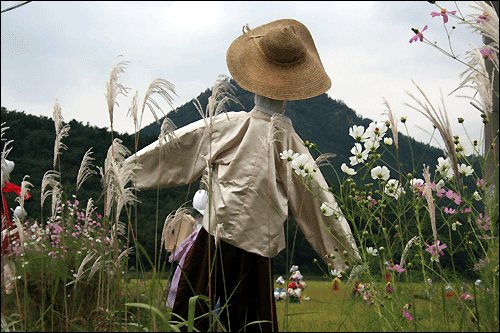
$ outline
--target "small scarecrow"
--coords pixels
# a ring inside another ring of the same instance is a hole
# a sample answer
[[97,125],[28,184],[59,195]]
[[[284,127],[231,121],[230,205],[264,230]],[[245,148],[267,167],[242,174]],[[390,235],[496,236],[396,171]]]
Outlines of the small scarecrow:
[[289,296],[291,304],[292,303],[300,303],[301,295],[303,289],[302,280],[302,276],[296,265],[293,265],[290,271],[291,275],[289,279],[291,282],[288,284],[287,289],[287,293]]
[[276,282],[279,286],[274,291],[274,296],[277,301],[280,301],[286,298],[286,290],[281,285],[285,282],[282,276],[279,276],[276,281]]
[[[182,240],[178,246],[174,248],[169,258],[169,262],[180,261],[174,273],[167,298],[166,307],[173,308],[177,292],[179,280],[181,276],[181,271],[185,261],[188,252],[195,240],[201,227],[201,223],[205,210],[208,199],[208,193],[206,190],[200,189],[195,194],[193,198],[193,207],[197,212],[195,219],[190,215],[186,214],[182,217],[183,221],[178,224],[181,224],[187,216],[193,221],[190,223],[183,223],[190,228],[185,227],[191,232]],[[177,229],[179,233],[181,227],[180,225]],[[168,252],[167,245],[166,247]]]

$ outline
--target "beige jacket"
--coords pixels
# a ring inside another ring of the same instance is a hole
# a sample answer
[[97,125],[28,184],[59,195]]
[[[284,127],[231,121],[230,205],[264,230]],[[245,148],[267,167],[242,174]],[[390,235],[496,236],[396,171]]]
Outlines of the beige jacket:
[[[343,251],[347,249],[351,260],[359,256],[349,225],[343,217],[336,219],[324,216],[321,212],[322,202],[332,203],[336,207],[332,194],[320,188],[327,188],[327,184],[319,169],[314,174],[313,180],[308,182],[308,186],[313,188],[314,194],[303,186],[304,177],[298,177],[287,162],[280,158],[280,152],[290,149],[297,153],[311,155],[295,131],[289,118],[281,115],[272,100],[256,95],[256,105],[251,111],[231,112],[220,114],[209,127],[203,119],[177,129],[175,133],[179,145],[169,143],[159,147],[158,140],[130,157],[128,162],[136,161],[143,167],[136,171],[136,186],[139,190],[156,189],[158,185],[163,188],[188,184],[198,179],[209,162],[213,168],[213,195],[205,210],[203,227],[213,235],[217,232],[221,240],[249,252],[266,257],[274,257],[285,247],[284,222],[287,218],[289,205],[294,216],[305,236],[316,252],[328,263],[338,270],[345,270]],[[325,259],[326,254],[336,254],[336,259]],[[211,128],[211,136],[204,137],[205,132]]]

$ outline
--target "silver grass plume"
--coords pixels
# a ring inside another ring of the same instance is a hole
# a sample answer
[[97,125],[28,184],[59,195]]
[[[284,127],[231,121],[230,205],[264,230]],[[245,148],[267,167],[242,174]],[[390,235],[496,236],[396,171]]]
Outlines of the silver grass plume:
[[102,256],[103,255],[99,256],[93,264],[91,268],[90,267],[90,272],[87,281],[91,281],[90,280],[92,277],[99,269],[102,265],[102,262],[100,261],[102,257]]
[[101,261],[102,255],[98,257],[90,269],[90,272],[87,281],[91,281],[90,280],[95,273],[102,267],[104,267],[108,268],[108,271],[110,275],[111,275],[115,274],[115,270],[119,269],[119,267],[124,257],[129,254],[133,251],[133,247],[131,247],[124,250],[118,255],[118,259],[116,263],[111,260],[104,262]]
[[87,203],[85,215],[84,229],[85,231],[88,227],[88,224],[90,220],[91,216],[96,209],[97,207],[96,208],[93,204],[93,199],[91,198],[90,197]]
[[75,287],[76,285],[76,284],[82,277],[84,273],[85,272],[89,270],[90,268],[84,271],[84,268],[87,263],[95,256],[95,253],[88,253],[82,261],[75,276],[75,280],[72,281],[67,284],[67,286],[73,283],[75,283]]
[[[13,218],[13,220],[16,226],[16,228],[11,231],[10,234],[16,234],[16,231],[19,236],[19,241],[22,249],[24,250],[24,234],[25,236],[24,228],[18,216],[14,215]],[[10,228],[5,229],[8,231],[9,229]]]
[[316,158],[315,162],[318,167],[320,167],[326,165],[331,165],[328,159],[336,157],[336,154],[330,153],[324,153],[322,154]]
[[175,131],[176,127],[172,120],[166,117],[165,117],[162,123],[158,140],[158,143],[160,147],[165,144],[169,142],[175,146],[179,146],[178,139],[176,135],[175,136]]
[[106,92],[105,94],[108,107],[108,111],[110,119],[111,129],[113,126],[113,116],[114,104],[119,105],[116,100],[117,96],[120,94],[127,96],[127,89],[130,89],[125,87],[120,83],[118,81],[120,74],[124,73],[126,66],[131,62],[127,61],[121,61],[116,65],[112,67],[110,74],[110,78],[108,82],[106,82]]
[[136,89],[136,92],[134,96],[132,101],[132,105],[129,108],[128,112],[127,113],[127,117],[129,114],[132,118],[134,123],[134,128],[137,133],[138,127],[137,117],[138,105],[138,92]]
[[90,169],[92,159],[93,160],[95,159],[90,156],[91,153],[92,155],[92,146],[85,154],[82,160],[81,165],[78,172],[77,179],[76,191],[78,191],[82,184],[89,178],[94,174],[96,174],[96,171]]
[[450,93],[451,94],[460,89],[465,88],[471,88],[479,94],[480,100],[474,97],[461,95],[458,97],[464,97],[476,102],[481,106],[481,111],[485,113],[490,120],[493,107],[493,96],[494,88],[493,84],[494,76],[494,72],[491,73],[491,79],[486,67],[485,59],[478,48],[474,46],[474,49],[466,52],[466,58],[470,59],[468,63],[469,67],[465,71],[460,74],[460,78],[464,78],[457,88]]
[[261,138],[262,143],[268,154],[273,146],[274,147],[276,146],[273,144],[279,140],[275,137],[279,134],[285,135],[284,131],[280,129],[277,125],[277,123],[281,116],[275,113],[271,116],[271,120],[269,124],[268,130],[266,136]]
[[405,263],[406,257],[409,250],[411,246],[417,242],[419,238],[419,236],[414,236],[406,245],[401,257],[400,265],[402,268]]
[[[59,171],[49,170],[44,175],[42,179],[41,188],[41,207],[43,207],[45,199],[50,195],[51,195],[54,188],[58,186],[59,184],[58,180],[57,180],[60,176]],[[45,191],[45,190],[47,186],[51,186],[52,190],[50,190]]]
[[125,224],[122,222],[118,221],[114,224],[113,225],[111,231],[111,238],[110,245],[113,245],[115,241],[115,233],[120,233],[121,235],[125,235]]
[[[236,89],[235,86],[230,83],[229,77],[220,74],[217,78],[212,89],[212,95],[209,96],[206,111],[204,112],[199,101],[194,97],[193,103],[201,116],[205,124],[205,130],[202,137],[196,154],[198,154],[201,148],[202,142],[208,138],[210,140],[214,130],[214,122],[221,112],[225,112],[229,122],[229,116],[227,116],[226,104],[232,101],[238,104],[242,105],[234,95]],[[194,165],[193,170],[194,172]]]
[[28,188],[33,187],[33,184],[27,181],[26,179],[30,177],[27,175],[25,175],[22,182],[21,183],[21,188],[19,196],[15,198],[15,201],[18,202],[21,207],[22,210],[24,210],[24,207],[25,197],[28,193],[30,189]]
[[54,186],[52,190],[52,206],[51,204],[52,221],[55,221],[55,218],[57,213],[57,209],[60,205],[62,200],[61,198],[62,194],[60,189],[58,186]]
[[[469,28],[475,29],[472,32],[476,32],[487,38],[492,42],[485,46],[496,53],[498,57],[499,45],[499,20],[498,15],[493,5],[489,5],[483,1],[474,1],[477,6],[471,5],[469,6],[472,8],[478,9],[480,14],[474,14],[468,15],[471,19],[464,22],[460,22],[460,24],[467,24]],[[499,70],[499,60],[496,56],[495,59],[492,59],[497,71]],[[489,20],[480,19],[479,16],[486,16]]]
[[133,247],[129,247],[121,252],[118,256],[118,260],[114,262],[110,261],[114,266],[114,269],[108,270],[110,271],[110,275],[114,275],[115,273],[118,277],[119,275],[119,269],[124,258],[133,252]]
[[134,170],[140,167],[132,161],[129,162],[125,162],[125,156],[130,155],[130,151],[122,144],[122,140],[115,138],[109,150],[105,162],[104,174],[101,169],[102,180],[107,192],[107,199],[105,211],[106,216],[109,216],[112,204],[115,200],[117,204],[117,213],[116,215],[117,221],[122,208],[126,204],[131,204],[138,201],[136,197],[133,193],[133,187],[126,187],[128,182],[132,181],[134,174]]
[[165,99],[173,110],[173,99],[169,93],[169,91],[176,95],[175,90],[175,86],[171,83],[164,79],[158,78],[153,80],[148,88],[142,105],[141,112],[141,120],[145,108],[147,105],[150,110],[155,118],[156,121],[159,125],[159,119],[155,112],[154,107],[155,107],[163,113],[163,111],[159,105],[151,96],[155,94],[158,94]]
[[421,109],[413,106],[407,103],[403,104],[417,111],[429,119],[439,132],[445,145],[447,155],[450,159],[452,168],[454,174],[455,182],[458,188],[460,195],[462,195],[462,186],[460,180],[458,168],[458,160],[457,153],[455,148],[454,139],[452,134],[447,112],[444,103],[442,92],[441,93],[441,99],[443,107],[443,110],[440,109],[436,110],[420,87],[412,80],[412,81],[424,98],[427,103],[424,103],[407,91],[407,94],[419,105]]
[[384,101],[383,106],[384,104],[387,108],[386,112],[391,126],[391,130],[393,137],[394,143],[397,151],[398,147],[398,138],[397,121],[395,121],[395,119],[389,104],[385,98],[383,98]]
[[56,168],[57,159],[60,154],[60,149],[67,149],[67,146],[60,141],[69,135],[68,133],[70,129],[69,124],[63,125],[63,118],[61,114],[61,109],[56,99],[54,105],[53,117],[55,128],[56,137],[55,141],[54,150],[54,154],[53,167]]
[[430,187],[431,181],[430,177],[429,166],[424,166],[423,172],[425,184],[423,192],[423,194],[428,204],[428,209],[430,217],[431,225],[434,238],[434,243],[436,247],[438,245],[436,222],[435,214],[435,210],[434,199],[433,201],[431,186]]
[[[188,203],[184,203],[182,206],[168,214],[164,222],[161,239],[161,243],[160,247],[162,246],[166,249],[168,239],[167,236],[172,236],[173,232],[176,228],[179,223],[183,223],[183,219],[184,215],[189,211],[189,208],[183,207]],[[175,235],[178,236],[178,234]]]

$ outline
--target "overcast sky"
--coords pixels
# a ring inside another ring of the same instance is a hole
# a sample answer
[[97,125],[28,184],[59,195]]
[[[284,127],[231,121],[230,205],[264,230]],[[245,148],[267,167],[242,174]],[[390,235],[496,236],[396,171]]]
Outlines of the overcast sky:
[[[347,1],[323,2],[304,1],[296,2],[256,2],[246,1],[224,2],[165,2],[127,1],[111,2],[35,1],[1,14],[1,105],[9,109],[52,118],[54,101],[58,99],[65,122],[73,119],[101,127],[109,127],[109,116],[105,99],[105,85],[113,65],[122,60],[131,61],[120,80],[124,86],[131,88],[128,98],[120,95],[114,114],[114,129],[120,133],[134,133],[134,124],[126,112],[137,89],[141,102],[151,81],[156,78],[166,79],[175,85],[174,108],[183,105],[211,86],[219,74],[230,75],[225,60],[227,48],[242,32],[242,26],[248,23],[251,28],[276,20],[286,18],[296,19],[307,26],[312,35],[327,73],[332,81],[332,87],[327,93],[331,98],[341,100],[361,116],[379,121],[385,121],[383,98],[388,101],[396,118],[406,117],[410,135],[425,143],[430,136],[416,126],[432,131],[430,123],[418,113],[402,104],[412,101],[405,91],[418,95],[412,79],[426,92],[436,106],[440,105],[440,88],[445,96],[445,103],[455,135],[466,135],[456,119],[463,116],[472,140],[479,139],[481,124],[480,113],[469,104],[469,100],[456,95],[472,93],[466,90],[447,96],[461,81],[459,75],[466,67],[422,42],[408,43],[415,33],[410,28],[430,27],[423,33],[428,39],[449,50],[442,17],[431,18],[430,13],[440,9],[426,1],[351,2]],[[482,38],[463,25],[457,24],[451,38],[453,49],[462,60],[471,43],[481,47]],[[472,2],[458,2],[463,16],[477,11],[469,7]],[[141,126],[149,125],[155,118],[147,109]],[[437,2],[449,11],[456,10],[455,2]],[[1,10],[14,6],[18,1],[1,1]],[[154,96],[166,112],[172,109],[158,96]],[[451,16],[447,28],[458,23]],[[399,123],[399,130],[406,134],[403,126]]]

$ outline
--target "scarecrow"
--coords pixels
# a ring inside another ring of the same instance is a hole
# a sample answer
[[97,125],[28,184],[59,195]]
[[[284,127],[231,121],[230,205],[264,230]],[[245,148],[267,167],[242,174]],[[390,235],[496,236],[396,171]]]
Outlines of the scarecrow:
[[[220,319],[227,330],[238,331],[244,327],[248,330],[278,331],[277,312],[273,295],[272,258],[285,248],[284,222],[290,209],[309,243],[325,262],[340,271],[346,270],[344,261],[324,256],[336,248],[346,252],[353,260],[360,258],[349,224],[341,213],[336,217],[323,215],[321,207],[325,201],[340,211],[331,192],[318,190],[329,187],[318,167],[309,177],[302,177],[292,173],[287,155],[291,152],[306,159],[313,164],[314,159],[294,129],[291,119],[284,115],[287,101],[307,99],[324,94],[331,86],[331,81],[324,69],[312,37],[306,26],[294,19],[282,19],[251,29],[247,26],[228,48],[226,59],[229,71],[239,87],[253,93],[255,105],[251,111],[230,112],[194,122],[174,131],[175,140],[169,139],[162,146],[156,141],[128,158],[126,163],[137,163],[142,166],[135,174],[135,187],[141,191],[185,185],[197,180],[207,165],[211,168],[210,199],[205,210],[201,229],[186,256],[172,312],[188,319],[189,299],[196,295],[206,296],[209,300],[196,302],[194,328],[201,331],[209,331],[211,319],[207,316],[219,298],[222,308]],[[219,90],[214,88],[210,103],[216,103]],[[311,184],[319,193],[309,191]]]

